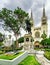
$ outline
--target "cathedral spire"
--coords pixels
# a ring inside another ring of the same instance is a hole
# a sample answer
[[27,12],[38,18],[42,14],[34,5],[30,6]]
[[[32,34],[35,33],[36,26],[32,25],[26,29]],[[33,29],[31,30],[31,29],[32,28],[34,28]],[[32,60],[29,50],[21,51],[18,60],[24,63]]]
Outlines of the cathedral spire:
[[47,23],[47,17],[45,11],[45,5],[43,5],[43,12],[42,21],[42,25],[48,24]]
[[43,5],[43,17],[47,16],[46,15],[45,10],[45,5]]
[[31,14],[30,21],[33,26],[34,24],[33,15],[32,10],[31,8]]
[[31,10],[31,19],[33,19],[32,8]]

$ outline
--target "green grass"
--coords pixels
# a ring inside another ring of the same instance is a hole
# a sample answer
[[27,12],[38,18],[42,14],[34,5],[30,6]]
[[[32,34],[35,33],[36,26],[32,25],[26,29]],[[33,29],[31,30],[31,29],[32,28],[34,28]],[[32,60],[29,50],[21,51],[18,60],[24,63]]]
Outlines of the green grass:
[[17,65],[40,65],[36,59],[35,60],[35,56],[32,56],[30,55],[26,58],[20,63]]
[[50,52],[49,51],[45,51],[44,57],[45,56],[49,61],[50,59]]
[[19,52],[19,53],[15,55],[16,54],[9,54],[5,55],[5,54],[0,55],[0,59],[12,60],[13,59],[22,54],[24,52]]

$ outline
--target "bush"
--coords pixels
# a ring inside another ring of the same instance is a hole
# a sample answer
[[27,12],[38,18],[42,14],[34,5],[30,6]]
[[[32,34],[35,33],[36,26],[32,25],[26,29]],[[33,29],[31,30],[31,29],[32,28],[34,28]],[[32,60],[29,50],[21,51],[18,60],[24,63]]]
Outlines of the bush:
[[50,59],[50,52],[48,51],[46,51],[44,55],[49,61]]
[[4,45],[3,44],[3,42],[0,42],[0,46]]
[[22,37],[18,39],[18,43],[23,43],[24,41],[24,37]]
[[19,51],[17,50],[22,50],[23,46],[22,46],[19,48],[14,50]]
[[3,54],[5,52],[1,51],[0,50],[0,54]]
[[50,46],[50,38],[47,38],[45,39],[40,42],[45,48],[45,46],[48,47]]

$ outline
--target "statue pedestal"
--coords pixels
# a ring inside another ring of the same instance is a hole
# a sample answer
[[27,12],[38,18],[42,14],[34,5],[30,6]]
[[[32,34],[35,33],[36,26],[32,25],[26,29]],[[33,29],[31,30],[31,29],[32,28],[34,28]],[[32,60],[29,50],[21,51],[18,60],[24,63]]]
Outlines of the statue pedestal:
[[[23,47],[26,52],[27,50],[29,54],[30,53],[33,51],[33,47],[32,36],[31,34],[25,34],[24,39],[24,47]],[[31,52],[31,50],[32,50],[32,51]]]

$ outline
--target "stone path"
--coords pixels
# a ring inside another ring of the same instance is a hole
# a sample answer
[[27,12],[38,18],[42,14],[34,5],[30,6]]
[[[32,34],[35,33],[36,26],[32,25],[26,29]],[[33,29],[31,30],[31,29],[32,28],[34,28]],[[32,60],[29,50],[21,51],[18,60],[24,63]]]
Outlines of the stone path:
[[37,56],[37,60],[43,65],[50,65],[50,63],[46,61],[43,55],[43,52],[42,51],[38,51],[36,55]]

